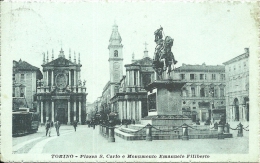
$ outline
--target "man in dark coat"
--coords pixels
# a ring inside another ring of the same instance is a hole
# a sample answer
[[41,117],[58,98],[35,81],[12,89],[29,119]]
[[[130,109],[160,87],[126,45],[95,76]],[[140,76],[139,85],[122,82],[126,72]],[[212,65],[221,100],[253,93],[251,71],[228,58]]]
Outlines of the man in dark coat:
[[60,122],[58,121],[56,121],[54,125],[56,129],[57,135],[58,137],[60,135],[59,130],[60,126]]
[[48,133],[48,132],[50,129],[51,125],[49,120],[47,120],[45,125],[46,133],[46,137]]
[[51,129],[53,126],[53,121],[49,120],[48,119],[45,125],[46,131],[46,137],[49,133],[49,138],[51,135]]
[[76,119],[73,123],[73,127],[74,127],[76,133],[77,121]]

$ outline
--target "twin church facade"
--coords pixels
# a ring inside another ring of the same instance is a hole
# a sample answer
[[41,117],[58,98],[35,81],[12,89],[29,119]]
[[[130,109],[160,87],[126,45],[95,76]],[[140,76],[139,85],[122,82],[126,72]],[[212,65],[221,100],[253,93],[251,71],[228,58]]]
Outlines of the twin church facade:
[[[143,58],[136,60],[132,54],[132,63],[123,65],[123,50],[122,39],[119,33],[117,25],[114,25],[109,41],[109,59],[108,57],[110,78],[103,90],[102,95],[93,103],[92,108],[87,108],[86,100],[87,96],[85,83],[81,78],[81,66],[80,55],[77,62],[75,54],[73,61],[70,51],[68,59],[65,58],[64,52],[61,48],[58,58],[54,59],[53,52],[51,59],[44,56],[42,66],[42,74],[40,69],[20,60],[19,62],[14,61],[13,72],[13,110],[17,110],[22,98],[26,100],[27,107],[35,109],[40,115],[40,119],[41,123],[45,123],[48,119],[54,121],[58,120],[64,124],[70,124],[75,120],[81,123],[85,122],[90,112],[108,113],[112,112],[118,115],[120,120],[126,119],[131,120],[135,120],[137,124],[143,118],[148,115],[147,100],[147,92],[144,87],[155,80],[155,74],[152,65],[153,60],[148,55],[147,49],[144,50]],[[226,62],[222,65],[210,66],[205,64],[199,65],[183,65],[175,69],[175,73],[187,84],[182,89],[182,106],[183,114],[189,114],[194,122],[197,119],[204,121],[212,116],[217,120],[221,115],[225,115],[228,121],[249,121],[249,65],[248,61],[249,55],[249,49],[245,48],[246,52]],[[126,73],[122,72],[125,66]]]

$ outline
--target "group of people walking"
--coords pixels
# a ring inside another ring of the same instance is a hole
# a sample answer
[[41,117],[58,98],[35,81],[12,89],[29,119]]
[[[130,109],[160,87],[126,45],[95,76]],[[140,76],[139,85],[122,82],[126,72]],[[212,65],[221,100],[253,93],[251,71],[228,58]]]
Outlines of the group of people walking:
[[[50,135],[49,136],[50,138],[51,134],[51,131],[53,127],[54,126],[56,130],[57,136],[60,136],[60,131],[59,133],[60,125],[61,125],[59,121],[57,120],[53,125],[53,121],[49,120],[47,120],[45,126],[46,132],[46,136]],[[77,124],[78,123],[76,119],[72,124],[74,128],[75,132],[76,132]]]

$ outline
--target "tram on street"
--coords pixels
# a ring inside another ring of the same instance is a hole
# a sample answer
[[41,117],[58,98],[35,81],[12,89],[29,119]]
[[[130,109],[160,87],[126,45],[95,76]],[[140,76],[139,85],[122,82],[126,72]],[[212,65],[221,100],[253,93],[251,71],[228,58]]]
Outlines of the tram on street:
[[14,136],[27,134],[32,133],[34,133],[38,131],[39,123],[39,114],[35,112],[31,112],[30,113],[29,108],[19,108],[19,110],[15,111],[12,112],[12,135]]

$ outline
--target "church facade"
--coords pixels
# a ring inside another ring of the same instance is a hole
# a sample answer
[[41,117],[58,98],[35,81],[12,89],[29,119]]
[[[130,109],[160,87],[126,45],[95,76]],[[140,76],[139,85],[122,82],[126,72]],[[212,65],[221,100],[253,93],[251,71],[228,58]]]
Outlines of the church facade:
[[131,64],[127,64],[125,65],[126,71],[126,76],[125,76],[121,79],[120,84],[119,92],[114,95],[111,99],[111,102],[113,105],[112,111],[119,113],[119,118],[120,120],[124,119],[133,120],[137,123],[140,123],[141,119],[148,115],[147,102],[147,92],[144,88],[150,83],[154,80],[154,71],[152,67],[152,59],[148,57],[148,52],[145,48],[144,54],[145,53],[144,57],[142,59],[136,60],[133,59]]
[[41,123],[45,123],[48,120],[59,121],[63,124],[69,124],[76,120],[80,123],[84,122],[86,118],[86,102],[87,92],[86,94],[85,80],[82,84],[81,77],[81,71],[80,54],[78,58],[78,64],[76,61],[76,56],[74,52],[74,61],[71,60],[71,53],[69,53],[69,59],[65,59],[64,51],[61,49],[60,53],[57,59],[54,60],[54,55],[52,51],[52,61],[49,62],[48,55],[45,61],[45,53],[44,55],[42,67],[43,69],[43,79],[37,82],[37,100],[38,104],[37,106],[37,110],[40,114],[40,119]]

